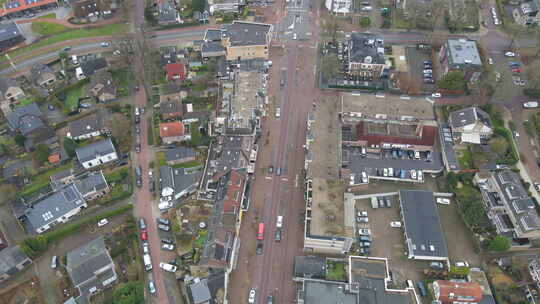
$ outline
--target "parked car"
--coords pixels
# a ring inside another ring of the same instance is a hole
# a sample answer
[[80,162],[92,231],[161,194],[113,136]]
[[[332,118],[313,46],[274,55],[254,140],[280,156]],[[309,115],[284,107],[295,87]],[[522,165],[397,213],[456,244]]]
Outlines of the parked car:
[[368,212],[366,211],[359,211],[357,214],[358,217],[368,217]]
[[492,65],[493,63],[493,59],[492,58],[488,58],[487,62],[488,60],[488,64]]
[[140,234],[140,237],[142,241],[147,241],[148,237],[147,233],[146,231],[142,231]]
[[142,218],[140,218],[139,221],[139,227],[141,230],[145,230],[146,228],[146,224],[144,219]]
[[168,238],[165,238],[161,239],[161,242],[167,244],[174,244],[174,241],[172,239]]
[[360,243],[359,241],[359,246],[363,248],[369,247],[371,246],[371,242],[365,241],[361,241]]
[[104,41],[105,42],[101,42],[101,47],[109,47],[110,46],[110,42]]
[[441,262],[431,262],[430,265],[431,268],[438,270],[443,270],[444,268],[444,264]]
[[529,102],[524,102],[523,105],[524,108],[537,108],[539,107],[539,103],[536,101],[527,101]]
[[365,255],[369,255],[370,253],[370,248],[368,247],[364,248],[360,248],[359,250],[359,253]]
[[159,229],[163,231],[170,231],[170,226],[168,225],[158,224],[157,228],[158,226],[158,230]]
[[372,237],[370,236],[359,236],[358,239],[360,241],[366,241],[370,242],[372,241]]
[[504,55],[507,57],[514,57],[517,55],[513,52],[509,51],[507,53],[506,51]]
[[275,232],[275,240],[276,242],[280,242],[281,240],[281,231],[280,229],[276,229]]
[[469,267],[469,263],[465,261],[457,261],[459,262],[455,262],[455,266],[458,267]]
[[360,229],[359,229],[358,233],[359,235],[363,235],[367,236],[371,235],[371,233],[370,229],[364,228]]
[[144,242],[142,246],[143,252],[143,254],[145,254],[149,253],[149,245],[146,241],[145,244]]
[[399,221],[392,221],[391,223],[390,221],[390,226],[394,228],[400,228],[402,227],[402,223]]
[[51,263],[51,267],[52,269],[56,269],[57,268],[57,264],[58,258],[56,255],[52,257]]
[[158,216],[157,221],[160,224],[166,225],[170,225],[170,220],[168,219],[163,218],[159,217]]
[[170,208],[172,208],[173,204],[173,203],[169,201],[165,201],[163,202],[162,202],[158,204],[158,208],[161,210],[166,210]]
[[274,168],[271,164],[268,168],[268,173],[271,174],[273,173],[274,169]]
[[98,220],[97,226],[100,227],[104,226],[109,223],[108,222],[108,221],[105,217],[103,220],[102,218],[99,222]]
[[162,263],[159,264],[159,267],[166,271],[171,272],[176,272],[177,268],[178,268],[177,266],[162,262]]
[[256,293],[256,292],[255,288],[252,288],[249,293],[248,303],[253,304],[251,303],[255,303]]
[[48,104],[47,106],[49,111],[54,111],[55,110],[55,106],[52,104]]
[[153,280],[150,280],[148,283],[148,289],[151,294],[155,294],[156,293],[156,289],[155,284]]
[[521,69],[519,68],[516,68],[512,69],[512,72],[517,74],[520,73],[521,73]]
[[441,93],[434,93],[433,92],[432,97],[437,98],[438,98],[442,97]]
[[357,223],[367,223],[369,222],[369,218],[367,217],[357,217],[356,220]]
[[433,73],[432,69],[426,69],[422,71],[424,72],[422,73],[427,74],[432,74]]
[[174,250],[174,245],[172,244],[167,244],[163,243],[161,247],[163,250],[172,251]]

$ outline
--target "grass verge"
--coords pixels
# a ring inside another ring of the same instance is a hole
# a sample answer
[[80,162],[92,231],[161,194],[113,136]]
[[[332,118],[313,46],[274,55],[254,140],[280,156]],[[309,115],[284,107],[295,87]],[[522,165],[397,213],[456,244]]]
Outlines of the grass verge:
[[33,32],[34,32],[41,35],[47,36],[56,35],[66,31],[70,29],[69,28],[65,26],[59,24],[47,22],[35,21],[37,22],[32,22],[31,28]]

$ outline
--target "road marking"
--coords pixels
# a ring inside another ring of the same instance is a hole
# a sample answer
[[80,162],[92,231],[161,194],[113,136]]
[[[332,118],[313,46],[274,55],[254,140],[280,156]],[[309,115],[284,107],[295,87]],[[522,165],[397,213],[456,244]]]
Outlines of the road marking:
[[282,181],[288,181],[288,179],[286,178],[282,178]]
[[298,186],[298,174],[296,174],[295,183],[295,188],[299,187]]
[[270,176],[266,176],[265,179],[272,180],[272,177]]

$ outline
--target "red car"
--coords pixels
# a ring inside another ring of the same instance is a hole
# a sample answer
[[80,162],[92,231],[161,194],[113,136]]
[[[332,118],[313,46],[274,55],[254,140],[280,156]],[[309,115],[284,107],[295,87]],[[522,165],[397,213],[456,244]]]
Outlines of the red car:
[[142,241],[146,241],[147,239],[147,233],[146,231],[142,231],[140,235],[140,237]]
[[521,69],[517,68],[511,70],[513,71],[511,72],[516,73],[521,73]]

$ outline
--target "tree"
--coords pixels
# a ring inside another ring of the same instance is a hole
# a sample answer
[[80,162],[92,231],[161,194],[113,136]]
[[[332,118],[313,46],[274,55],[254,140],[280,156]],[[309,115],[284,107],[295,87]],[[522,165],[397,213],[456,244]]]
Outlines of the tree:
[[464,90],[466,87],[467,81],[465,80],[465,76],[463,72],[461,71],[455,70],[457,71],[452,71],[448,73],[437,83],[439,88],[443,89],[452,90]]
[[26,137],[21,134],[17,134],[14,139],[16,144],[22,147],[24,147],[24,144],[26,140]]
[[131,124],[124,114],[120,113],[115,113],[106,123],[113,136],[116,140],[119,145],[120,150],[123,151],[129,150],[130,148],[129,146],[131,142],[130,140],[131,134]]
[[139,281],[129,281],[131,282],[124,283],[114,290],[113,294],[113,298],[110,304],[140,304],[144,303],[144,290],[143,283]]
[[494,137],[490,140],[489,141],[489,145],[492,150],[499,156],[504,156],[506,153],[508,149],[508,144],[505,138],[501,137]]
[[48,161],[48,158],[50,154],[50,150],[49,147],[43,144],[39,144],[36,148],[34,152],[33,151],[33,156],[35,160],[42,164]]
[[371,19],[368,17],[362,17],[360,20],[359,25],[360,23],[360,27],[365,28],[366,28],[370,27],[371,23]]
[[330,16],[330,20],[326,20],[323,26],[324,33],[330,37],[332,42],[335,44],[337,39],[337,34],[339,29],[339,25],[335,16]]
[[508,22],[510,23],[505,23],[505,29],[511,40],[509,46],[507,46],[511,49],[513,48],[516,40],[523,32],[523,30],[522,26],[518,25],[519,24],[512,22]]
[[64,149],[69,157],[71,158],[75,156],[75,151],[78,146],[76,142],[72,139],[68,137],[65,137],[63,141]]
[[503,252],[507,251],[510,247],[510,242],[508,238],[504,236],[500,235],[499,235],[490,241],[489,240],[488,248],[490,251]]
[[328,54],[328,55],[323,57],[321,66],[321,70],[323,74],[327,79],[331,79],[338,75],[339,71],[339,63],[338,59],[337,54],[333,53]]

